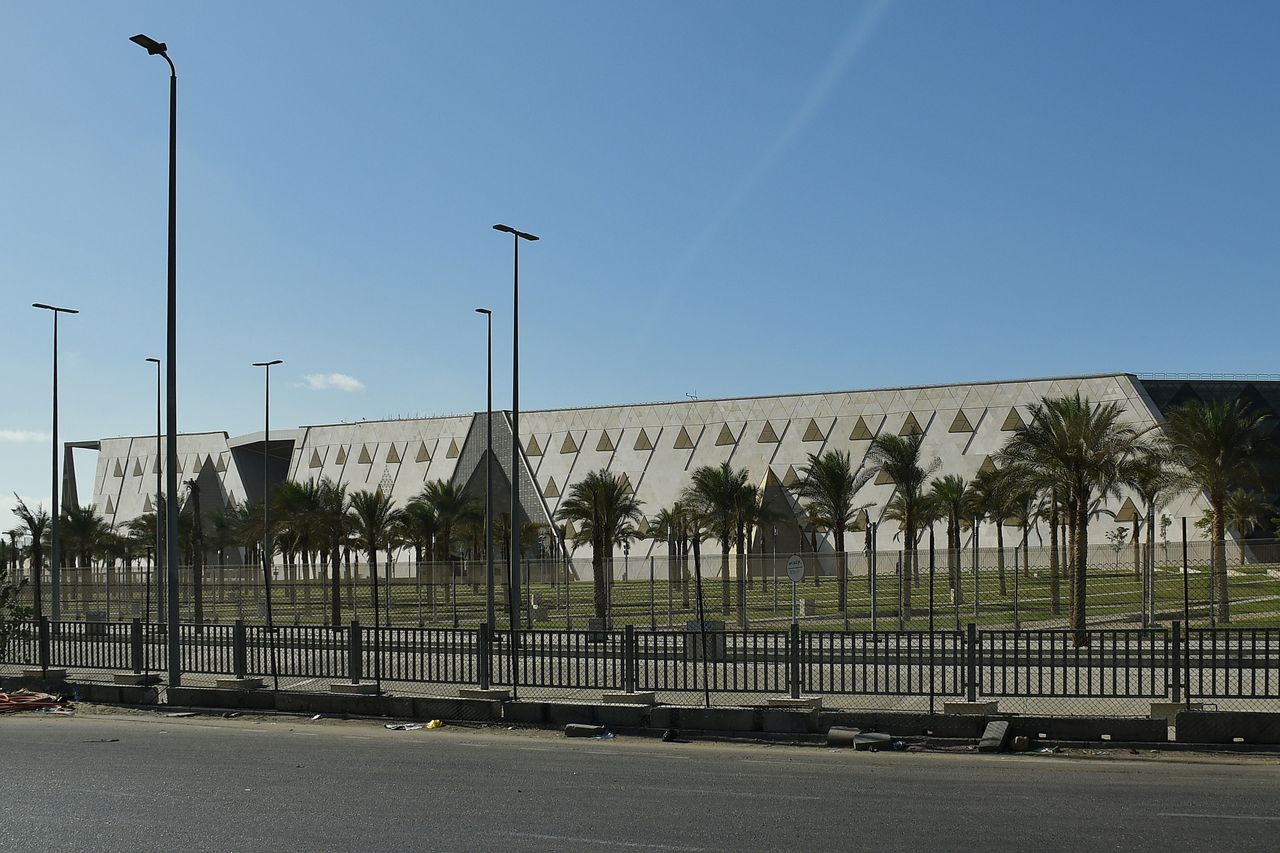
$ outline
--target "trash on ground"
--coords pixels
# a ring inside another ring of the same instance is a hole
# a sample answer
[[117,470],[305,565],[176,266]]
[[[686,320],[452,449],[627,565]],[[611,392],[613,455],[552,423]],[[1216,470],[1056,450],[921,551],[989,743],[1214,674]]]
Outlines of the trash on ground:
[[322,719],[323,718],[323,714],[316,714],[310,719],[313,721],[317,721]]
[[242,713],[238,712],[230,711],[232,712],[227,712],[222,715],[225,718],[232,719],[240,717]]
[[597,738],[606,733],[604,726],[570,723],[565,726],[564,733],[566,737],[582,737]]
[[434,719],[430,721],[425,725],[425,729],[438,729],[443,727],[444,725],[442,721],[438,719]]
[[679,742],[678,740],[679,734],[677,730],[673,728],[670,728],[665,730],[661,738],[663,742]]
[[605,740],[613,739],[616,737],[612,732],[606,731],[596,737],[596,739]]
[[198,716],[197,712],[187,711],[181,712],[173,712],[165,714],[166,717],[179,718],[186,718]]
[[52,694],[21,690],[11,693],[0,693],[0,714],[14,713],[24,711],[42,711],[67,715],[74,714],[74,709],[64,700],[60,697]]
[[424,728],[423,724],[409,723],[393,724],[389,723],[384,725],[385,729],[396,731],[413,731],[420,730]]
[[1009,736],[1009,722],[1005,720],[994,720],[987,723],[978,746],[978,751],[986,753],[1003,751]]

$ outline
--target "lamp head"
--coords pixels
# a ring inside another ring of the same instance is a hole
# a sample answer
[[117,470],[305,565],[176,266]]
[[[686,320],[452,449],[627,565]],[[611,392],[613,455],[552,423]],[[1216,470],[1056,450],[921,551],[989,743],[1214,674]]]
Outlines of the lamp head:
[[263,367],[269,367],[284,363],[281,359],[276,359],[271,361],[254,363],[252,366]]
[[492,312],[486,308],[476,308],[475,311],[476,313],[488,316],[491,316]]
[[503,224],[496,224],[491,227],[498,231],[511,234],[520,239],[524,239],[530,241],[539,241],[539,237],[530,233],[520,231],[510,226]]
[[144,361],[158,365],[161,364],[160,359],[153,357],[147,357]]
[[144,34],[138,34],[131,37],[129,40],[142,47],[148,51],[149,55],[164,54],[167,50],[167,44],[157,41]]

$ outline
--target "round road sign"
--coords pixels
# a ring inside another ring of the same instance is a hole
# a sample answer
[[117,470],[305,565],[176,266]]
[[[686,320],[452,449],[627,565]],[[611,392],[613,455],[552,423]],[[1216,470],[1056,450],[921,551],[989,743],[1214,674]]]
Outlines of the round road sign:
[[792,555],[789,559],[787,565],[787,572],[793,583],[798,583],[803,580],[805,572],[804,560],[798,555]]

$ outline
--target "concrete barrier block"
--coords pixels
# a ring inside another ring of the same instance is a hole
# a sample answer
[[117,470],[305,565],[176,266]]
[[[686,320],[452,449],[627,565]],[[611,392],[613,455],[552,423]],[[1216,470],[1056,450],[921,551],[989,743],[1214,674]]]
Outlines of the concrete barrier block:
[[1164,742],[1168,740],[1168,726],[1164,719],[1105,717],[1045,717],[1011,716],[1001,718],[1009,721],[1009,736],[1025,735],[1033,740],[1098,741],[1129,742]]
[[1280,744],[1280,713],[1232,711],[1182,711],[1176,715],[1176,738],[1177,742],[1222,744],[1233,743],[1266,744]]
[[667,728],[738,733],[757,732],[763,729],[761,710],[749,708],[701,708],[682,706],[671,706],[669,714],[658,714],[666,706],[660,706],[651,713],[651,725],[656,728]]
[[987,723],[983,734],[979,741],[978,752],[997,752],[1002,751],[1009,734],[1009,722],[1002,720],[994,720]]
[[502,720],[502,702],[474,699],[432,698],[413,698],[414,717],[423,720],[438,719],[450,721],[466,721],[487,722]]
[[547,722],[557,725],[578,724],[597,725],[601,724],[600,707],[593,705],[570,703],[544,703]]
[[835,727],[856,728],[867,731],[888,732],[900,736],[922,736],[951,739],[976,739],[980,737],[985,726],[986,717],[972,715],[956,715],[898,712],[856,711],[824,711],[819,714],[818,730],[821,734]]
[[649,716],[650,706],[644,705],[624,705],[616,704],[600,706],[597,710],[597,718],[601,724],[611,728],[620,729],[626,729],[645,728],[649,726]]
[[797,709],[764,708],[762,712],[762,727],[764,732],[792,734],[815,734],[818,730],[818,709],[803,710]]
[[506,722],[542,725],[548,722],[547,713],[547,704],[540,702],[531,702],[516,700],[502,703],[502,720]]

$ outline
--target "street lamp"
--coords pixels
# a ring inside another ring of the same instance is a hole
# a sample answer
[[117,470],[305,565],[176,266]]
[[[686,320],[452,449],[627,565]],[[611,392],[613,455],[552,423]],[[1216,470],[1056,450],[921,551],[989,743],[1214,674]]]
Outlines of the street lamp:
[[520,588],[521,582],[519,569],[520,557],[519,488],[520,455],[519,424],[519,246],[522,239],[532,242],[540,240],[536,235],[518,230],[504,224],[494,224],[494,230],[512,235],[514,252],[513,259],[513,329],[512,424],[511,521],[510,600],[511,624],[512,631],[518,630],[520,625]]
[[485,529],[486,568],[487,576],[486,604],[487,622],[491,633],[494,627],[495,613],[494,579],[495,581],[492,529],[492,458],[493,454],[492,437],[492,311],[486,308],[476,308],[474,312],[486,316],[487,326],[487,392],[486,415],[486,452]]
[[279,686],[277,651],[274,634],[270,564],[272,549],[268,517],[269,505],[268,494],[269,474],[268,470],[270,409],[270,367],[284,363],[279,359],[266,362],[253,363],[252,366],[264,368],[264,429],[263,452],[263,493],[262,497],[263,517],[262,560],[266,606],[267,633],[270,646],[273,689],[278,692]]
[[[144,360],[156,366],[156,460],[154,465],[156,482],[156,502],[154,507],[155,519],[155,562],[153,563],[156,575],[158,622],[165,622],[164,607],[164,578],[161,572],[162,551],[162,537],[160,525],[160,509],[164,499],[161,481],[161,468],[159,460],[162,451],[161,436],[161,362],[159,358],[149,357]],[[144,613],[144,622],[149,622],[149,596]],[[151,578],[148,576],[148,592],[150,588]]]
[[[52,311],[53,315],[53,350],[52,467],[51,547],[50,564],[52,583],[52,616],[54,623],[60,620],[60,519],[61,511],[59,499],[58,408],[58,318],[60,313],[79,314],[79,310],[33,302],[33,308]],[[36,605],[36,617],[42,616],[42,605],[37,596]]]
[[[167,53],[167,45],[142,34],[131,36],[130,41],[147,50],[148,54],[161,56],[170,67],[169,130],[167,308],[166,357],[167,361],[167,412],[166,493],[172,498],[178,494],[177,466],[176,293],[176,129],[177,87],[176,68]],[[168,580],[168,673],[170,686],[179,686],[181,678],[178,629],[179,614],[178,587],[179,537],[178,530],[178,511],[166,512],[166,568]]]

